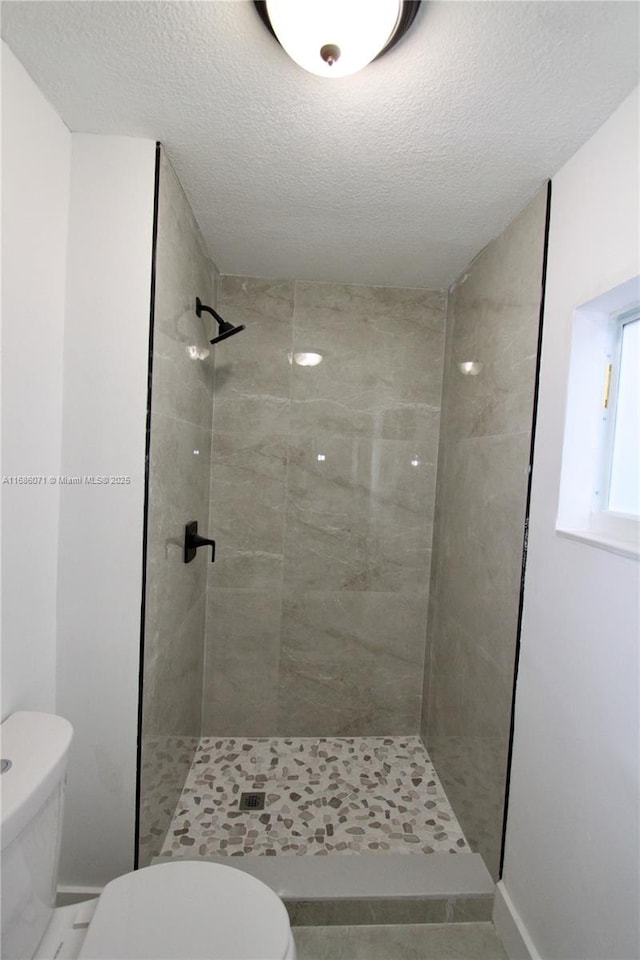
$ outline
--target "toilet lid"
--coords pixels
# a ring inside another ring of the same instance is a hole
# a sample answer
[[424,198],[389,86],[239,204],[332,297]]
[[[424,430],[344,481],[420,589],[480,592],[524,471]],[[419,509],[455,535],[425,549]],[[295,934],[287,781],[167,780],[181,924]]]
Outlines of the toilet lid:
[[266,884],[234,867],[208,862],[184,861],[155,865],[121,876],[107,885],[101,895],[80,954],[81,960],[223,960],[282,960],[287,952],[290,936],[289,918],[281,900]]

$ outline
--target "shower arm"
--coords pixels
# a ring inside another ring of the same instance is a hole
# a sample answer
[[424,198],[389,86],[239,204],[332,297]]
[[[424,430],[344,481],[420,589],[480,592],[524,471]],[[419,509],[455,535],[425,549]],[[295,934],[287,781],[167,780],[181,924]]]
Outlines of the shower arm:
[[208,313],[212,315],[219,324],[224,326],[227,323],[223,319],[213,308],[202,303],[198,297],[196,299],[196,316],[201,317],[203,311]]

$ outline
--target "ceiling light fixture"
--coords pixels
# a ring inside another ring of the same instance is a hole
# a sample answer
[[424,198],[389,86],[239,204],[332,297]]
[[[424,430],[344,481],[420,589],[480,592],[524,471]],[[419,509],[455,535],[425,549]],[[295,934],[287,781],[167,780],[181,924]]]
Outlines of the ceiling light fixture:
[[407,31],[413,22],[420,6],[420,0],[253,0],[262,20],[291,58],[307,71],[323,77],[337,78],[353,74],[392,48]]

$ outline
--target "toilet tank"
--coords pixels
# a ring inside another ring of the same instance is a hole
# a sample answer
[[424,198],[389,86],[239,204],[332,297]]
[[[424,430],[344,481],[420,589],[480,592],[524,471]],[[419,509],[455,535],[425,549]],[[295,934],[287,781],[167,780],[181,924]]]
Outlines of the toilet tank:
[[66,767],[73,730],[69,722],[51,714],[17,711],[0,724],[0,753],[3,769],[9,763],[0,776],[0,826],[2,905],[1,926],[2,960],[28,960],[33,957],[50,919],[55,903]]

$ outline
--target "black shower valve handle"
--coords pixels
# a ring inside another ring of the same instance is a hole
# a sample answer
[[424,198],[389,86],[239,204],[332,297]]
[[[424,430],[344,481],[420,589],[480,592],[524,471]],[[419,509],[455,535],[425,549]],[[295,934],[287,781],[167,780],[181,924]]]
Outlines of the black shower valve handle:
[[190,563],[196,556],[197,548],[204,546],[211,546],[211,562],[215,562],[215,540],[210,539],[203,537],[198,534],[198,521],[193,521],[185,525],[184,552],[184,563]]

